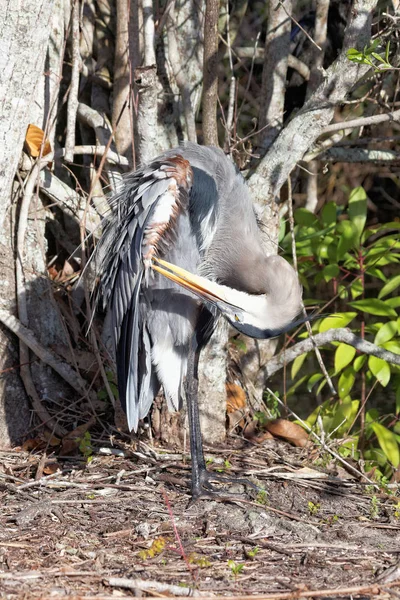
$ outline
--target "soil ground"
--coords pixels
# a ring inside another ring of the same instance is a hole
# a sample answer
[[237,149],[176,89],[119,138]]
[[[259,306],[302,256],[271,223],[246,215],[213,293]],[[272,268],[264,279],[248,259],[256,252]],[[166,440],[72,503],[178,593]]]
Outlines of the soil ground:
[[245,492],[226,501],[202,500],[190,505],[190,462],[181,454],[145,444],[128,445],[114,440],[121,456],[95,453],[88,462],[82,457],[57,458],[38,452],[0,452],[0,598],[12,600],[19,598],[114,598],[147,595],[163,596],[181,594],[212,596],[246,596],[251,594],[274,598],[322,597],[327,598],[400,598],[400,504],[398,488],[379,489],[358,480],[313,449],[296,449],[274,439],[258,446],[241,443],[207,451],[209,469],[250,478],[266,489],[262,494],[236,484],[228,492]]

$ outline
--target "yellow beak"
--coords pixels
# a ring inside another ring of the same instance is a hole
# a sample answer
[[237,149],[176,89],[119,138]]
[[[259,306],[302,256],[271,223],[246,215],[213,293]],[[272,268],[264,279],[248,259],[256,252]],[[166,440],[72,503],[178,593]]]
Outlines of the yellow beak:
[[166,261],[153,257],[152,268],[159,273],[195,294],[199,297],[215,303],[219,301],[230,303],[227,299],[222,286],[203,277],[191,273],[180,267],[174,265]]

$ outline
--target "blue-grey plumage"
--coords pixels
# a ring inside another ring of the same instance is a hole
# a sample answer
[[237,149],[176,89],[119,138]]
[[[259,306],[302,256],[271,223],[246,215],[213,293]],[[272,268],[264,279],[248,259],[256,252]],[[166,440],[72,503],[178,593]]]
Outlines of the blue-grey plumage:
[[[263,251],[260,233],[247,186],[233,164],[221,150],[189,143],[181,147],[171,150],[125,178],[120,190],[112,200],[112,211],[96,251],[96,259],[104,305],[111,311],[120,398],[126,412],[129,428],[137,431],[138,421],[146,416],[159,389],[162,384],[170,408],[179,409],[190,344],[195,333],[198,347],[204,345],[210,335],[217,316],[222,313],[235,328],[254,337],[271,337],[285,331],[299,311],[301,302],[301,291],[296,274],[282,257],[267,257]],[[179,268],[174,275],[174,264]]]

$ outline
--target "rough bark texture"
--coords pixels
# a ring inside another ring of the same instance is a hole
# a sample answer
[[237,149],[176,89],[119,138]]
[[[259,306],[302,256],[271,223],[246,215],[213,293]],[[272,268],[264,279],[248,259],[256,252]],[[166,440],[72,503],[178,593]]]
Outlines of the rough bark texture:
[[287,1],[277,5],[276,0],[269,0],[269,11],[262,82],[259,125],[261,129],[259,147],[265,152],[277,136],[282,127],[286,84],[286,76],[290,43],[291,22],[290,17],[292,10],[292,2]]
[[203,130],[204,144],[218,146],[217,104],[218,90],[218,28],[219,6],[219,0],[206,0],[206,7],[204,33],[204,56],[203,79]]
[[49,26],[54,2],[50,0],[22,0],[16,4],[13,0],[6,0],[0,12],[0,97],[2,101],[0,124],[0,144],[2,149],[0,168],[0,227],[2,227],[11,195],[11,188],[30,115],[31,108],[37,92],[37,86],[43,70],[50,30]]
[[130,165],[133,165],[132,148],[132,137],[133,133],[132,128],[131,100],[130,87],[129,58],[129,32],[128,25],[129,21],[128,0],[117,0],[117,24],[114,69],[114,98],[112,116],[112,122],[117,150],[128,158]]
[[[300,112],[291,120],[278,137],[268,151],[249,180],[249,184],[255,201],[265,207],[272,202],[298,161],[302,159],[305,152],[309,149],[332,119],[336,105],[343,100],[365,73],[369,70],[367,66],[349,62],[346,55],[346,49],[353,47],[362,49],[369,41],[371,33],[372,12],[377,4],[377,0],[368,0],[364,2],[359,0],[355,2],[352,18],[347,28],[344,49],[339,57],[332,66],[328,69],[324,80]],[[262,222],[267,223],[268,212]]]
[[[49,112],[51,107],[53,84],[51,78],[45,78],[43,74],[50,30],[56,42],[59,31],[56,26],[50,29],[49,22],[58,23],[53,0],[37,1],[24,0],[17,4],[8,0],[0,13],[0,25],[2,33],[0,40],[0,96],[3,100],[0,121],[0,141],[2,149],[0,163],[0,197],[1,251],[0,295],[2,306],[15,312],[14,237],[17,215],[16,208],[12,206],[12,184],[26,131],[29,121],[44,127],[45,110]],[[0,370],[11,369],[0,381],[0,446],[5,447],[20,441],[27,431],[30,418],[25,392],[18,374],[19,361],[15,339],[2,326],[0,334],[1,357]],[[27,303],[34,312],[32,325],[37,327],[44,339],[54,323],[46,307],[41,314],[42,294],[49,285],[46,280],[37,279],[36,274],[45,271],[41,249],[34,231],[39,231],[39,239],[43,240],[44,224],[43,217],[35,220],[35,229],[29,228],[27,236],[27,268],[35,281],[27,286]],[[47,63],[56,72],[52,75],[57,78],[60,62],[54,58],[57,53],[49,53]],[[40,367],[36,361],[34,372],[40,380],[47,375],[47,369]],[[46,343],[52,341],[47,338]]]
[[203,351],[201,355],[199,366],[199,396],[200,418],[204,440],[208,443],[217,443],[225,439],[226,431],[225,425],[226,413],[226,387],[228,334],[229,330],[227,323],[221,319],[209,343]]

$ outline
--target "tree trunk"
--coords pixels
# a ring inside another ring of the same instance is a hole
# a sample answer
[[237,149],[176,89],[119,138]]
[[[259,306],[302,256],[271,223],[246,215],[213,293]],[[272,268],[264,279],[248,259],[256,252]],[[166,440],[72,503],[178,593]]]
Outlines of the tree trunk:
[[[0,51],[5,63],[0,70],[0,95],[4,99],[0,124],[0,138],[2,142],[2,156],[0,168],[0,219],[2,223],[0,243],[1,247],[0,286],[1,307],[18,314],[17,306],[26,305],[29,326],[44,346],[66,344],[65,335],[53,297],[50,283],[47,277],[45,250],[45,232],[46,220],[43,207],[36,194],[32,200],[27,217],[23,253],[17,261],[22,273],[21,283],[23,290],[17,285],[18,297],[15,293],[16,285],[14,267],[18,228],[22,214],[15,202],[19,191],[17,185],[12,186],[28,123],[32,123],[42,128],[48,123],[51,129],[51,117],[57,104],[62,45],[64,38],[64,6],[61,0],[45,0],[41,2],[26,0],[17,4],[9,0],[0,16],[1,32]],[[27,432],[31,421],[26,394],[19,375],[19,366],[21,359],[18,355],[16,339],[2,327],[0,333],[0,345],[3,349],[0,361],[0,371],[6,370],[6,376],[0,379],[0,447],[6,447],[20,441]],[[27,352],[27,364],[22,366],[32,374],[35,387],[40,398],[59,395],[66,391],[48,367],[40,363],[35,356]],[[49,36],[53,42],[47,51]],[[49,69],[47,76],[43,75],[45,66]]]

